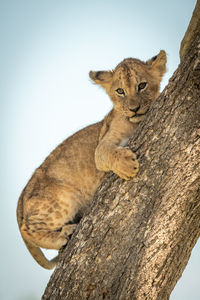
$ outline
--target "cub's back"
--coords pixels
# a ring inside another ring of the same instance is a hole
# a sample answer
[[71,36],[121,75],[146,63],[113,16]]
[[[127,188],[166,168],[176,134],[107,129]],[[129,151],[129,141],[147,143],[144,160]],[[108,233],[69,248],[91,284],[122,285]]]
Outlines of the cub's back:
[[38,196],[42,196],[48,193],[47,189],[50,185],[52,188],[54,184],[61,186],[68,186],[70,185],[81,191],[83,200],[89,201],[99,184],[105,172],[97,171],[94,158],[94,153],[98,143],[100,131],[102,126],[102,122],[100,122],[89,126],[77,132],[63,142],[53,151],[50,154],[39,168],[34,173],[23,192],[23,201],[27,200],[37,193]]

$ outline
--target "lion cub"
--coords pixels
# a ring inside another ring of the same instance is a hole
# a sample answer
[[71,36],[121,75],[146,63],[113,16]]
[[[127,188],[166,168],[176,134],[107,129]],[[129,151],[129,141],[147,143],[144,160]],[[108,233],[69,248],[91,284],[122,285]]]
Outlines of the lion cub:
[[97,84],[102,86],[110,97],[113,103],[113,108],[107,116],[100,122],[89,126],[77,132],[58,146],[46,159],[41,166],[37,169],[24,189],[18,201],[17,216],[20,232],[27,247],[35,260],[43,267],[49,269],[53,268],[57,261],[57,257],[50,261],[46,259],[39,247],[58,250],[68,242],[68,236],[72,234],[76,226],[74,217],[89,204],[97,188],[101,182],[106,172],[112,171],[125,180],[129,180],[137,174],[139,165],[135,154],[125,145],[139,124],[144,118],[151,104],[158,96],[162,77],[166,70],[166,53],[162,50],[159,54],[146,62],[131,58],[125,59],[112,71],[106,71],[90,72],[90,78]]

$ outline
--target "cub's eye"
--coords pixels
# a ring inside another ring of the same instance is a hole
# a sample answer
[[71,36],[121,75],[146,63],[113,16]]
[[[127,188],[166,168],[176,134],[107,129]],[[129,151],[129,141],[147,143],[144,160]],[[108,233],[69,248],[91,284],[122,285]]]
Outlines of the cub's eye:
[[115,91],[120,95],[125,95],[125,93],[123,89],[121,88],[119,88]]
[[144,89],[146,87],[147,83],[148,82],[141,82],[138,86],[138,91],[140,91]]

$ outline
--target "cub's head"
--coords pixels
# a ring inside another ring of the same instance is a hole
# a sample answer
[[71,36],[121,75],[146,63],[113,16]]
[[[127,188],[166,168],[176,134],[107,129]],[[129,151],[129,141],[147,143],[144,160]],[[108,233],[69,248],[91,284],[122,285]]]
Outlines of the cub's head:
[[164,50],[161,50],[159,54],[146,62],[141,61],[133,58],[124,59],[113,71],[90,71],[89,76],[95,83],[102,86],[110,97],[114,105],[114,109],[120,112],[132,122],[137,123],[144,119],[144,116],[152,103],[159,95],[160,83],[163,76],[166,70],[166,54]]

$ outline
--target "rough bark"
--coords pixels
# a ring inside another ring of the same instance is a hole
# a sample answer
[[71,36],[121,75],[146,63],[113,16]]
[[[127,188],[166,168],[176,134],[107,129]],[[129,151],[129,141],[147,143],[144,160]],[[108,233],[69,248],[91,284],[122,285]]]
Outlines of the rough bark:
[[189,259],[192,250],[200,234],[200,90],[200,28],[184,55],[182,62],[174,74],[169,83],[152,107],[145,121],[141,123],[130,142],[130,147],[138,154],[140,165],[139,175],[133,180],[125,181],[119,178],[114,174],[108,173],[95,195],[91,210],[84,216],[72,238],[65,249],[60,253],[60,261],[50,280],[42,299],[61,300],[101,299],[126,300],[156,299],[161,300],[169,299],[170,294],[181,275]]

